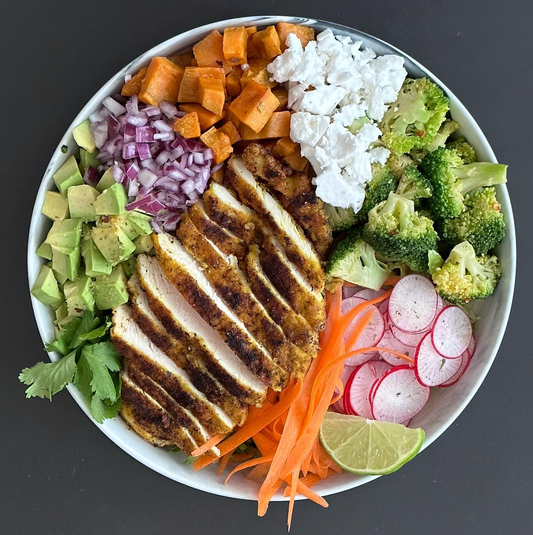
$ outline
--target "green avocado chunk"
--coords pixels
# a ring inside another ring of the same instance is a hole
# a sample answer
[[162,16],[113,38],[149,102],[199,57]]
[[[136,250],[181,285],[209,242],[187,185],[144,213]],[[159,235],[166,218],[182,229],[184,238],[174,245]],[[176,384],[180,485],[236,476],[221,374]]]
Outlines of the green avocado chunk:
[[102,176],[96,186],[96,188],[100,193],[117,183],[113,177],[113,176],[110,169],[107,169]]
[[51,220],[63,221],[69,217],[69,206],[68,201],[60,192],[48,191],[45,194],[45,198],[40,212]]
[[58,280],[63,281],[69,280],[72,281],[76,279],[80,265],[80,251],[79,247],[72,248],[55,246],[51,246],[52,250],[52,267],[57,276]]
[[131,211],[129,217],[129,221],[134,228],[137,234],[141,236],[146,236],[152,234],[152,229],[150,223],[153,217],[148,215],[137,211]]
[[61,194],[66,195],[66,191],[72,186],[80,185],[84,184],[83,179],[81,174],[75,157],[72,154],[53,176],[53,179],[57,187]]
[[56,324],[57,324],[63,320],[68,316],[68,309],[67,304],[64,300],[59,307],[55,310]]
[[151,234],[146,236],[140,236],[133,241],[136,247],[135,254],[146,254],[152,251],[154,246]]
[[96,147],[93,135],[90,126],[92,125],[88,119],[84,121],[73,130],[73,135],[74,139],[78,146],[90,153],[95,152]]
[[122,229],[116,225],[106,227],[94,227],[91,232],[92,239],[97,247],[106,259],[113,266],[127,259],[135,250],[135,244],[130,240]]
[[60,306],[64,299],[59,289],[58,283],[52,270],[48,266],[43,265],[40,270],[39,274],[32,288],[31,293],[34,297],[44,304],[53,307],[54,309]]
[[36,253],[37,255],[48,260],[52,260],[52,248],[49,243],[44,242],[37,248]]
[[94,206],[95,201],[100,194],[96,189],[88,185],[84,184],[85,185],[73,186],[67,190],[67,195],[71,218],[78,218],[84,221],[95,221],[97,218]]
[[103,275],[109,275],[112,270],[112,266],[106,259],[101,252],[96,246],[90,234],[83,239],[81,247],[81,253],[83,257],[85,265],[85,274],[91,277],[95,277]]
[[114,267],[110,275],[106,276],[97,277],[94,283],[94,291],[97,309],[106,310],[122,305],[128,301],[127,280],[121,265]]
[[74,281],[69,281],[64,284],[64,290],[69,316],[79,316],[86,310],[94,311],[95,301],[93,291],[93,283],[92,279],[83,274],[79,274],[78,278]]
[[82,224],[82,219],[67,219],[63,221],[55,221],[47,236],[45,242],[52,246],[63,247],[74,249],[79,245],[81,236]]
[[100,218],[98,222],[97,221],[97,226],[103,228],[107,228],[115,226],[121,229],[126,235],[130,240],[133,240],[139,235],[136,231],[134,226],[130,220],[130,216],[128,212],[124,214],[119,216],[109,216]]
[[80,170],[83,175],[89,166],[95,169],[99,169],[98,168],[101,164],[100,160],[97,157],[97,152],[91,153],[82,148],[80,151]]
[[126,213],[127,198],[125,189],[123,185],[117,183],[104,190],[95,201],[94,204],[96,215],[121,215]]

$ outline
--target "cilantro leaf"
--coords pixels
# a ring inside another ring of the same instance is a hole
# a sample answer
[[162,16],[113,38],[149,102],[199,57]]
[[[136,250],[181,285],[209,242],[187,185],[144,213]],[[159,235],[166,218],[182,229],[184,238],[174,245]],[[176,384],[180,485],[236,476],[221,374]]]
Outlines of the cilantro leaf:
[[92,311],[86,310],[81,317],[81,321],[70,343],[69,348],[74,349],[82,345],[85,341],[84,336],[91,332],[99,326],[101,321],[99,317],[94,317],[94,313]]
[[56,341],[51,344],[45,344],[45,351],[50,352],[56,351],[62,355],[67,355],[69,352],[69,348],[72,341],[75,336],[78,329],[82,321],[82,318],[76,317],[69,322],[61,327],[60,331],[60,335]]
[[76,351],[74,351],[55,362],[46,363],[40,362],[30,368],[23,369],[19,376],[19,380],[26,385],[30,385],[26,392],[26,398],[34,397],[47,398],[51,400],[52,396],[63,389],[67,384],[73,380],[76,370]]
[[120,409],[121,404],[121,400],[120,398],[112,404],[108,404],[97,396],[96,395],[92,397],[90,405],[90,410],[93,417],[97,422],[101,424],[105,419],[114,418],[118,413]]
[[112,325],[112,321],[106,321],[103,325],[91,331],[79,336],[79,340],[84,341],[88,341],[98,339],[103,337],[107,332]]
[[121,361],[119,352],[116,349],[112,342],[102,342],[97,344],[86,345],[82,351],[82,356],[85,357],[93,375],[90,385],[94,393],[101,399],[108,399],[112,402],[116,401],[119,394],[116,387],[110,372],[118,372],[121,368]]
[[91,382],[93,378],[93,374],[90,366],[88,362],[86,357],[82,351],[81,355],[78,361],[76,373],[73,381],[76,386],[81,393],[86,397],[91,398],[93,392],[92,391]]

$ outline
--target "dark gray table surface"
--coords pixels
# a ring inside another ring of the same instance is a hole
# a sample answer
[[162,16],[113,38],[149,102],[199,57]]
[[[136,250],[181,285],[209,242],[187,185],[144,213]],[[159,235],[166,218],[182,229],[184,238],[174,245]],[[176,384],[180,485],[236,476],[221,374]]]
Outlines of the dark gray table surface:
[[392,43],[424,64],[445,82],[472,112],[501,161],[509,164],[509,188],[517,221],[519,261],[516,295],[508,329],[495,364],[477,395],[452,427],[439,440],[400,471],[360,488],[328,498],[329,510],[304,502],[297,503],[292,532],[296,534],[348,533],[352,534],[517,535],[531,533],[533,518],[533,432],[532,239],[533,40],[532,35],[533,3],[526,0],[490,1],[449,0],[353,1],[332,0],[210,1],[173,2],[164,0],[141,1],[3,0],[0,12],[0,144],[1,284],[2,372],[0,376],[0,533],[32,535],[111,534],[148,535],[165,533],[210,534],[268,534],[285,532],[286,504],[272,504],[266,518],[257,519],[255,503],[221,498],[187,488],[152,472],[115,446],[85,417],[67,392],[57,396],[52,404],[42,400],[24,400],[24,388],[16,379],[21,368],[45,358],[32,314],[26,279],[26,240],[33,199],[51,154],[73,117],[108,78],[141,52],[182,31],[215,20],[255,14],[284,14],[314,17],[355,27]]

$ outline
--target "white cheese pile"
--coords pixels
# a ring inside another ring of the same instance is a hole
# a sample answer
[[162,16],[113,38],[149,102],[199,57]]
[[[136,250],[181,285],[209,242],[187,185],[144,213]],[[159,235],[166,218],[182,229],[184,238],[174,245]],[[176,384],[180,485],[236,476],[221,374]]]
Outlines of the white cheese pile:
[[[295,34],[289,34],[286,41],[287,49],[268,66],[272,79],[279,83],[287,83],[289,108],[295,111],[291,119],[291,139],[301,145],[301,155],[309,159],[317,176],[314,181],[317,187],[317,195],[326,202],[334,206],[344,208],[352,207],[356,213],[360,209],[365,197],[365,184],[372,179],[371,164],[377,162],[385,164],[390,152],[378,142],[381,132],[377,125],[382,118],[390,103],[394,102],[407,74],[403,66],[403,58],[395,55],[376,56],[375,52],[369,48],[361,49],[362,41],[354,42],[347,36],[335,36],[330,29],[318,34],[316,41],[310,41],[304,49]],[[348,129],[356,119],[362,119],[362,125],[353,135]]]

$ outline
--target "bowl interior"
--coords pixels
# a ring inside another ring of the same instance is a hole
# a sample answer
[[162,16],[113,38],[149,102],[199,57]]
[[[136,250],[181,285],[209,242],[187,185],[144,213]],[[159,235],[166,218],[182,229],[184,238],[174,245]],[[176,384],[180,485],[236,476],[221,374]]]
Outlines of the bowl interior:
[[[218,22],[185,32],[157,46],[134,60],[106,83],[78,114],[60,142],[48,166],[39,189],[32,215],[28,246],[28,271],[30,288],[34,283],[42,262],[34,253],[46,235],[51,224],[40,212],[45,192],[53,187],[52,175],[76,148],[71,131],[100,106],[102,99],[120,89],[125,74],[135,72],[154,56],[167,56],[190,47],[213,29],[223,30],[226,26],[247,25],[265,26],[283,21],[305,24],[313,27],[318,31],[330,28],[336,33],[348,34],[355,40],[362,40],[364,45],[372,48],[379,54],[398,54],[405,58],[405,65],[410,75],[415,77],[428,76],[442,86],[450,98],[452,117],[462,125],[461,132],[474,147],[481,161],[497,161],[487,140],[470,114],[445,85],[413,59],[379,39],[343,26],[311,19],[276,17],[249,17]],[[481,318],[475,325],[475,333],[478,343],[475,355],[469,368],[459,383],[450,388],[433,389],[429,402],[421,413],[414,418],[411,425],[423,427],[427,435],[423,448],[427,447],[451,425],[472,398],[486,375],[497,353],[508,320],[514,287],[516,259],[515,235],[511,204],[506,186],[498,186],[498,194],[507,223],[507,235],[497,252],[502,264],[503,276],[493,296],[479,303],[478,314]],[[215,468],[194,473],[189,466],[183,464],[184,455],[164,451],[148,444],[127,427],[121,419],[117,418],[97,426],[118,446],[147,466],[172,479],[198,489],[224,496],[245,499],[256,499],[258,484],[238,474],[226,485],[215,473]],[[331,478],[316,486],[316,491],[325,496],[355,487],[370,481],[375,477],[361,477],[346,473]],[[50,341],[54,335],[52,311],[32,297],[32,305],[42,341]],[[70,393],[89,417],[88,403],[75,387],[68,386]],[[60,149],[64,144],[70,148],[65,155]],[[284,500],[283,496],[275,496],[276,500]],[[50,354],[54,361],[58,355]]]

